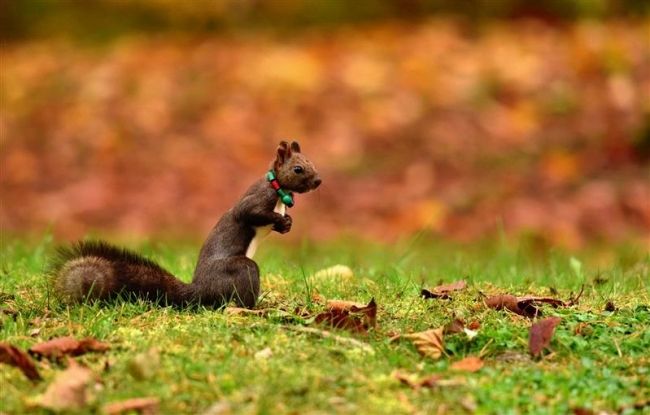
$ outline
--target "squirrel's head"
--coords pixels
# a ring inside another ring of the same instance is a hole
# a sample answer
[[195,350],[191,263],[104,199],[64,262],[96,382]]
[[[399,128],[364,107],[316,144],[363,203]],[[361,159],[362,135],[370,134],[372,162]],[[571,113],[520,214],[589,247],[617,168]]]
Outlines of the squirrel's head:
[[285,141],[281,141],[277,149],[276,159],[272,162],[272,167],[275,172],[278,181],[282,188],[286,190],[301,193],[316,189],[321,183],[321,179],[312,162],[307,159],[301,152],[299,143],[294,141],[290,144]]

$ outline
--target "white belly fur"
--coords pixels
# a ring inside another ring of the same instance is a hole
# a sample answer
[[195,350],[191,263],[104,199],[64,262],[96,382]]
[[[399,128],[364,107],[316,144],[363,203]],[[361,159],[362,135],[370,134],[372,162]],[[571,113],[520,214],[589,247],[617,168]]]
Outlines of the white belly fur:
[[[258,247],[262,239],[268,235],[271,231],[273,226],[268,224],[267,226],[259,227],[255,228],[255,235],[250,244],[246,252],[246,257],[252,259],[255,254]],[[285,206],[279,198],[273,211],[284,216],[286,212],[286,204]]]

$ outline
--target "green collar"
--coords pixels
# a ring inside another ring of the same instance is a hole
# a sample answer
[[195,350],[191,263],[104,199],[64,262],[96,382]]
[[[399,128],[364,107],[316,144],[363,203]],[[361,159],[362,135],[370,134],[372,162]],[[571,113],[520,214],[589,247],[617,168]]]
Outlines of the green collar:
[[266,180],[270,183],[272,188],[275,190],[283,204],[289,207],[291,207],[295,204],[291,192],[286,191],[280,187],[280,185],[273,170],[269,170],[266,175]]

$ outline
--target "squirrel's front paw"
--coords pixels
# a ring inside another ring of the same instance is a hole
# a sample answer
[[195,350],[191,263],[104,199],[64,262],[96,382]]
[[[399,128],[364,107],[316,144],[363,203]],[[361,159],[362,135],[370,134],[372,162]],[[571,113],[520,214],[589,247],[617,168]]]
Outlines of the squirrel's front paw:
[[273,229],[274,230],[282,234],[289,232],[291,230],[292,222],[292,218],[288,215],[284,215],[279,221],[274,224]]

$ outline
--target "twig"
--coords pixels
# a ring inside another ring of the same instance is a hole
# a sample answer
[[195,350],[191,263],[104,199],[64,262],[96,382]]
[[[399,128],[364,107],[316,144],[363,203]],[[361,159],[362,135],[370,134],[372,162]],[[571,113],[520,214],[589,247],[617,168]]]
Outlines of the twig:
[[584,291],[584,283],[583,285],[582,283],[580,292],[574,297],[569,300],[567,304],[567,306],[572,306],[577,304],[579,299],[580,299]]
[[352,338],[344,337],[336,335],[329,331],[309,327],[297,326],[283,326],[290,330],[300,332],[317,335],[323,338],[330,338],[334,340],[339,343],[346,344],[356,347],[358,347],[374,355],[374,349],[368,344],[357,340]]

